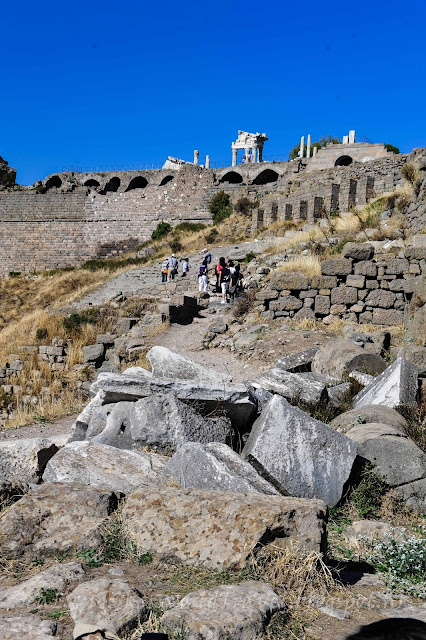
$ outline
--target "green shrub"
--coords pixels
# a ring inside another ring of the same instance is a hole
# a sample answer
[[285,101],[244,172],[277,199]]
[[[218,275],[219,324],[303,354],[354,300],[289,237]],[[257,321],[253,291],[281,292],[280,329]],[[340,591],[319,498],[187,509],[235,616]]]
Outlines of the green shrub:
[[151,237],[152,240],[157,240],[163,237],[169,233],[171,229],[171,225],[169,223],[162,221],[157,225],[156,229],[152,232]]
[[399,154],[400,152],[399,148],[393,145],[388,143],[389,144],[385,144],[385,147],[387,151],[395,154]]
[[246,254],[244,258],[244,262],[248,264],[250,262],[254,259],[256,258],[256,254],[252,252],[250,252]]
[[95,308],[91,308],[78,313],[73,313],[68,316],[63,318],[63,324],[65,328],[69,331],[78,331],[82,325],[87,324],[96,324],[99,318],[99,310]]
[[220,191],[215,195],[211,201],[209,206],[209,210],[212,215],[213,220],[214,224],[218,224],[227,218],[232,214],[232,206],[230,196],[223,191]]
[[36,599],[37,604],[49,604],[53,603],[57,601],[60,595],[57,589],[51,588],[41,588],[40,595]]
[[205,226],[203,223],[183,222],[176,226],[174,229],[175,232],[184,233],[192,233],[197,232],[205,228]]
[[21,272],[17,271],[13,271],[9,272],[9,277],[13,278],[18,277],[21,275]]
[[217,229],[216,230],[213,226],[205,235],[205,241],[208,245],[213,243],[216,241],[218,234],[219,236]]
[[44,339],[47,338],[48,334],[48,330],[47,329],[43,327],[38,327],[35,334],[37,340],[39,341]]
[[372,465],[367,462],[362,471],[360,477],[360,481],[356,487],[352,490],[349,497],[349,501],[357,511],[360,519],[375,519],[379,517],[379,512],[382,502],[382,498],[388,490],[388,486],[380,477]]
[[250,215],[252,209],[254,208],[255,204],[248,198],[244,196],[237,200],[237,201],[234,206],[234,210],[238,213],[240,213],[243,215]]
[[11,405],[13,401],[13,398],[11,394],[7,394],[4,390],[4,389],[0,387],[0,408],[3,409],[7,409],[9,405]]

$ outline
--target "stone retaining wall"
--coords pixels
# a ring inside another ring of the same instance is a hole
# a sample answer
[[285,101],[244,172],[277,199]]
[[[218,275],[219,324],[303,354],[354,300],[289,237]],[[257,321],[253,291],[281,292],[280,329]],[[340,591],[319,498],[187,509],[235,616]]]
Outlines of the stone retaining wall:
[[318,319],[328,323],[337,318],[360,323],[370,323],[382,325],[398,325],[403,323],[405,309],[411,299],[418,276],[426,269],[424,257],[414,250],[407,249],[404,256],[396,257],[382,254],[374,255],[374,247],[367,243],[362,244],[348,243],[344,249],[344,257],[327,259],[322,262],[320,275],[308,276],[299,272],[285,271],[277,271],[270,277],[267,287],[256,294],[257,308],[263,317],[271,319],[286,317],[298,319],[309,318]]

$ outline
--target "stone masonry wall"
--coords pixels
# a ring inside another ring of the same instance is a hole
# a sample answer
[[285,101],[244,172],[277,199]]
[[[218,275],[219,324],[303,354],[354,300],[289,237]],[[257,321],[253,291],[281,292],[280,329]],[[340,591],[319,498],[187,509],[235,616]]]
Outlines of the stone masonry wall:
[[426,250],[421,254],[412,249],[406,249],[404,257],[396,257],[383,254],[374,255],[374,247],[368,243],[347,243],[344,248],[343,258],[325,259],[321,265],[321,274],[310,277],[302,273],[289,271],[275,272],[270,279],[267,287],[256,294],[257,310],[261,312],[262,317],[273,319],[281,317],[318,319],[328,323],[337,318],[360,323],[370,323],[382,325],[398,325],[403,323],[405,310],[411,299],[419,275],[426,270]]

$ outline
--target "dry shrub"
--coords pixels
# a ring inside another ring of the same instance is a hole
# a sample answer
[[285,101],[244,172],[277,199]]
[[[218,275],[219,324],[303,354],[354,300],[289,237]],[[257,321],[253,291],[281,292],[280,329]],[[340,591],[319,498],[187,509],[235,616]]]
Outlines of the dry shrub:
[[289,326],[295,329],[304,330],[314,331],[323,328],[323,325],[314,319],[312,318],[304,318],[301,320],[293,320],[293,319],[288,322]]
[[309,276],[317,275],[321,275],[321,262],[317,255],[310,255],[308,256],[302,256],[290,257],[288,261],[276,268],[272,273],[294,271],[304,273]]
[[232,313],[235,318],[240,318],[245,315],[250,311],[254,304],[255,298],[255,290],[245,290],[242,294],[235,302]]
[[402,166],[400,170],[403,177],[410,185],[414,185],[420,174],[418,170],[414,165],[414,164],[410,162]]

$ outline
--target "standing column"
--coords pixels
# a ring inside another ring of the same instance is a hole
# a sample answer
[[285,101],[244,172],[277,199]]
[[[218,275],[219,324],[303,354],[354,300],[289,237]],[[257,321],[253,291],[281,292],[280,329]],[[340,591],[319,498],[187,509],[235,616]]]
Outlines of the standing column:
[[199,150],[194,150],[194,165],[198,165],[199,163]]
[[304,157],[304,143],[305,139],[303,135],[301,138],[300,146],[299,157],[302,158]]
[[305,157],[310,158],[311,156],[311,136],[312,135],[308,134],[307,141],[307,156]]
[[349,133],[349,137],[348,135],[349,140],[349,144],[354,144],[355,142],[355,130],[350,130]]
[[210,168],[210,159],[209,155],[206,155],[205,166],[205,168]]
[[247,163],[249,162],[250,148],[245,148],[244,152],[245,156],[245,163]]
[[263,159],[263,143],[258,149],[258,155],[259,163],[262,163]]
[[318,148],[317,147],[313,147],[313,154],[311,155],[316,156],[317,152],[318,152]]
[[257,146],[253,146],[252,148],[252,152],[253,162],[256,163],[258,162],[258,159],[257,154],[258,150]]
[[236,148],[232,148],[232,166],[236,166],[237,164],[237,156],[238,150]]

